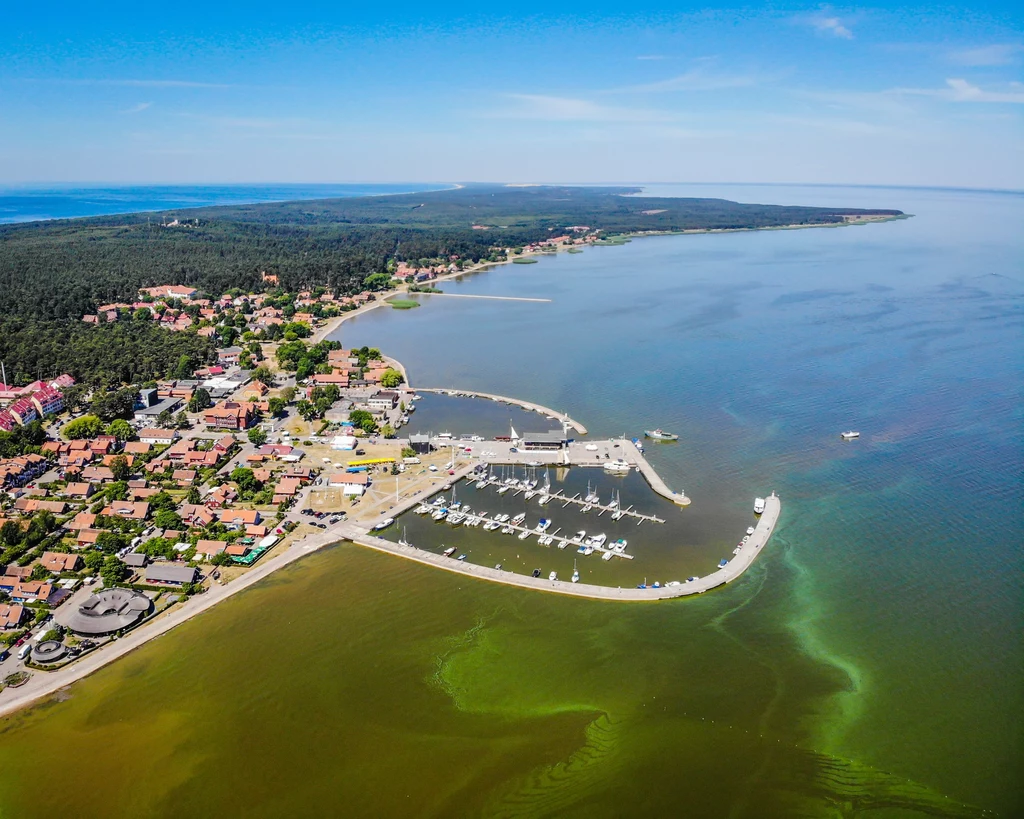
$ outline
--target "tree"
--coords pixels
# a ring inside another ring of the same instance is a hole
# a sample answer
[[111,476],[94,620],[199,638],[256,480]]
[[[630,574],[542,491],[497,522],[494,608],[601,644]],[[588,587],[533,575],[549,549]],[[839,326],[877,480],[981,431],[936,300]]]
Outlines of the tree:
[[253,494],[262,488],[262,483],[255,478],[252,469],[244,467],[238,467],[230,473],[230,479],[237,484],[240,494]]
[[404,382],[404,376],[398,371],[392,368],[389,368],[381,374],[381,383],[383,387],[390,389],[398,386]]
[[293,386],[286,386],[280,392],[280,398],[287,403],[291,403],[294,399],[296,394],[296,388]]
[[65,426],[63,432],[66,438],[70,440],[85,439],[91,439],[96,437],[102,433],[104,427],[103,423],[99,417],[95,415],[87,415],[70,422]]
[[133,321],[142,322],[148,322],[152,320],[153,314],[149,308],[139,307],[132,315]]
[[389,424],[385,423],[380,430],[382,436],[386,438],[394,438],[396,433],[393,427]]
[[283,415],[286,407],[286,402],[283,398],[273,397],[268,399],[267,403],[269,412],[272,417],[279,417]]
[[162,509],[156,513],[153,520],[156,527],[163,529],[179,530],[183,528],[183,522],[178,513],[170,509]]
[[108,425],[107,433],[113,436],[122,443],[130,440],[135,437],[135,432],[132,426],[126,421],[122,419],[116,419]]
[[22,537],[21,527],[18,522],[11,520],[6,520],[0,528],[0,541],[4,546],[9,547],[16,545],[21,541]]
[[128,491],[128,486],[126,480],[121,480],[108,483],[103,493],[107,501],[123,501],[127,499]]
[[186,412],[182,409],[174,418],[174,426],[178,429],[187,429],[191,428],[191,422]]
[[122,455],[117,455],[111,459],[109,467],[112,473],[114,481],[122,482],[127,480],[131,474],[131,470],[126,456]]
[[263,446],[267,440],[267,433],[262,429],[258,427],[249,428],[247,435],[249,442],[258,447]]
[[186,502],[193,505],[198,505],[201,501],[201,495],[199,489],[193,485],[189,489],[186,495]]
[[103,420],[108,421],[118,418],[128,418],[133,415],[135,406],[139,396],[139,390],[134,387],[125,387],[117,390],[94,393],[91,405],[92,412]]
[[389,289],[391,282],[391,275],[384,273],[374,273],[364,278],[363,285],[365,289],[373,291],[379,291]]
[[196,389],[188,403],[188,411],[194,413],[200,412],[212,406],[212,400],[209,392],[203,386]]
[[233,562],[231,556],[224,552],[220,552],[210,558],[209,563],[214,566],[223,566],[231,564]]
[[302,418],[308,422],[316,418],[318,414],[316,406],[310,401],[303,399],[298,402],[296,406],[296,410]]
[[336,402],[340,397],[340,388],[335,384],[327,384],[329,385],[315,387],[312,391],[310,399],[318,403],[321,399],[327,402],[328,407]]
[[114,555],[110,555],[104,561],[100,570],[100,574],[103,580],[105,586],[109,587],[125,580],[130,574],[126,565]]
[[173,417],[171,412],[169,409],[165,409],[158,415],[156,424],[160,427],[165,428],[173,426]]
[[102,567],[104,560],[104,555],[98,551],[88,551],[84,557],[84,563],[86,568],[91,572],[96,572]]
[[36,564],[32,569],[29,579],[33,581],[43,580],[49,578],[51,574],[42,564]]
[[268,368],[264,366],[259,366],[252,373],[252,377],[254,380],[259,381],[269,387],[274,386],[275,381],[273,372]]

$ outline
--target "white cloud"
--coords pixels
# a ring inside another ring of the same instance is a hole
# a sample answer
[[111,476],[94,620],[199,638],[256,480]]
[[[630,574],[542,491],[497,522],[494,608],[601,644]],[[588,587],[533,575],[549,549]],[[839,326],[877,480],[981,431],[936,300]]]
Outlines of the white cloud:
[[654,54],[650,55],[641,55],[636,57],[637,60],[644,61],[658,61],[666,59],[665,55]]
[[1018,58],[1024,51],[1024,45],[1016,43],[1003,43],[959,50],[949,54],[949,60],[960,65],[980,67],[1010,65],[1018,62]]
[[86,80],[81,82],[90,83],[136,87],[171,88],[171,87],[220,89],[233,87],[227,84],[201,82],[185,80],[126,79],[120,80]]
[[614,123],[667,122],[679,119],[675,115],[657,110],[604,105],[583,99],[533,94],[507,94],[507,98],[515,102],[511,106],[488,112],[484,115],[493,118],[577,122],[609,122]]
[[946,79],[946,88],[932,89],[898,88],[889,93],[928,96],[954,102],[997,103],[1024,104],[1024,84],[1018,83],[1009,83],[1006,90],[995,91],[983,89],[961,78]]
[[141,102],[129,108],[122,111],[122,113],[128,113],[128,114],[141,112],[151,107],[153,103],[151,102]]
[[746,87],[757,85],[770,78],[751,74],[726,75],[709,72],[702,68],[695,68],[681,75],[650,83],[635,85],[610,90],[606,93],[633,92],[649,92],[695,90],[713,90]]
[[853,40],[854,34],[850,27],[827,6],[823,6],[819,13],[799,18],[799,22],[811,25],[815,30],[822,34],[842,39]]

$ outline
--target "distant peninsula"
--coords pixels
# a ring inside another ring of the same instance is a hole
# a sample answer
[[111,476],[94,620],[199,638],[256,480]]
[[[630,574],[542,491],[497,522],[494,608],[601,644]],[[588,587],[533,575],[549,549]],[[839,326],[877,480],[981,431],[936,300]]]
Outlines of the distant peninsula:
[[0,226],[0,317],[52,321],[79,320],[105,303],[127,300],[147,285],[175,283],[212,293],[282,289],[295,292],[321,287],[342,295],[386,288],[396,264],[442,259],[466,266],[507,259],[509,251],[538,243],[577,227],[607,239],[630,234],[825,226],[903,217],[900,210],[806,207],[738,203],[720,199],[644,197],[638,188],[608,187],[470,185],[449,190],[410,194],[213,207]]

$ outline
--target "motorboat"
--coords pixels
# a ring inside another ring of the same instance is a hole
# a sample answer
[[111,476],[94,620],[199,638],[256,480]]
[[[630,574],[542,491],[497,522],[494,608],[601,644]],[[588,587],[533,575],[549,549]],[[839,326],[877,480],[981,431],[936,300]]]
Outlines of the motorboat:
[[727,566],[729,561],[727,559],[723,558],[724,559],[721,559],[718,565],[718,568],[723,568]]
[[541,570],[542,569],[538,568],[532,571],[532,577],[536,578],[540,577],[541,573]]
[[385,529],[394,524],[395,521],[394,518],[388,518],[373,526],[374,530],[381,530]]
[[447,547],[443,552],[443,556],[450,557],[456,551],[456,547]]
[[529,529],[525,529],[518,534],[518,539],[525,540],[529,538],[533,533]]
[[751,526],[747,528],[746,533],[747,536],[754,534],[755,530],[755,528]]
[[464,554],[460,554],[457,558],[458,561],[463,561],[467,558],[467,554],[463,553]]
[[506,525],[502,527],[501,532],[503,534],[510,534],[514,533],[515,529],[510,525]]
[[757,497],[759,498],[755,498],[754,505],[754,514],[761,515],[765,510],[766,502],[764,498]]
[[586,530],[579,530],[575,535],[572,540],[582,543],[582,542],[586,536]]
[[557,572],[555,571],[551,571],[548,576],[548,581],[553,581],[557,580]]
[[585,513],[591,511],[593,507],[592,503],[587,503],[582,507],[581,511]]
[[541,532],[546,532],[550,527],[552,523],[550,519],[546,519],[542,518],[539,522],[536,527],[536,531]]
[[489,520],[483,527],[485,531],[492,531],[499,528],[502,524],[496,520]]
[[678,435],[673,433],[669,433],[659,428],[654,430],[646,430],[644,433],[645,436],[654,440],[663,441],[674,441],[678,440]]
[[613,472],[629,472],[632,467],[624,459],[618,458],[620,459],[611,460],[604,463],[603,467],[606,471]]
[[521,525],[524,521],[526,516],[525,513],[519,513],[512,517],[510,521],[512,525],[517,526]]
[[848,441],[850,440],[854,440],[860,437],[860,431],[848,431],[841,433],[841,438]]
[[607,535],[603,533],[587,538],[586,544],[595,547],[603,547],[607,539]]
[[607,551],[602,554],[602,560],[608,561],[612,559],[616,554],[612,551]]
[[448,512],[447,508],[443,507],[439,507],[430,515],[434,521],[441,521],[447,516]]
[[644,448],[642,442],[639,438],[632,438],[632,442],[636,448],[640,453],[644,453]]
[[621,554],[625,552],[629,541],[620,538],[613,543],[610,548],[617,553]]
[[557,545],[557,549],[563,550],[567,547],[568,543],[568,540],[563,538],[564,539],[561,539]]
[[576,563],[574,560],[574,570],[571,578],[571,582],[576,583],[579,581],[580,577]]
[[431,512],[431,506],[427,504],[420,504],[415,511],[416,514],[421,515],[426,514]]

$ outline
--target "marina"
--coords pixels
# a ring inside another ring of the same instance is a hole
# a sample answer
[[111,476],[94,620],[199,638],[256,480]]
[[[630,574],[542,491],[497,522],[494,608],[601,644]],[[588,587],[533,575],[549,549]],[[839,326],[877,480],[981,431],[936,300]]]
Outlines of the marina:
[[349,523],[339,525],[336,530],[344,538],[365,547],[403,557],[427,565],[485,580],[530,589],[599,600],[646,602],[671,599],[699,594],[732,582],[742,575],[752,564],[771,536],[781,512],[781,500],[774,493],[766,499],[765,510],[754,528],[754,533],[746,537],[736,554],[713,572],[702,577],[692,577],[684,581],[670,581],[664,584],[641,584],[636,587],[614,587],[543,578],[539,570],[529,575],[519,574],[499,568],[485,567],[409,544],[405,545],[374,536],[368,528]]

